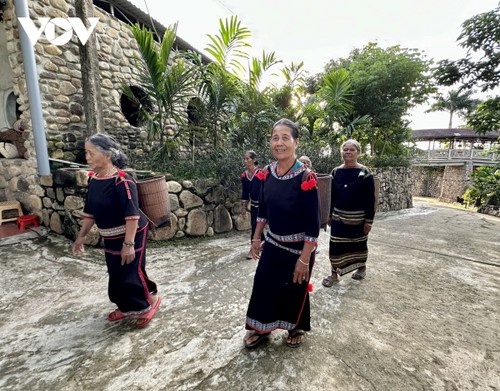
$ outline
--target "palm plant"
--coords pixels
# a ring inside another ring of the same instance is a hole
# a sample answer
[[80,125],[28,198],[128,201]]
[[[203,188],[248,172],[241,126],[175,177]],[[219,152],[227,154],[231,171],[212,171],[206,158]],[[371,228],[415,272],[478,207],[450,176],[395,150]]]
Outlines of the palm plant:
[[242,26],[237,16],[232,16],[231,18],[224,21],[220,18],[219,23],[219,34],[215,36],[208,35],[211,42],[206,49],[213,57],[218,64],[225,70],[234,75],[239,75],[244,71],[244,67],[240,61],[248,59],[249,55],[244,49],[252,46],[247,41],[251,36],[251,31],[247,28]]
[[[176,35],[177,25],[166,29],[160,43],[156,43],[152,32],[148,28],[135,24],[129,27],[137,43],[141,55],[136,60],[139,80],[138,85],[154,106],[153,111],[143,104],[144,100],[137,96],[127,83],[122,86],[123,93],[138,106],[139,115],[145,123],[150,139],[159,141],[161,151],[163,156],[170,155],[177,152],[179,143],[183,135],[181,130],[186,122],[186,109],[190,99],[194,96],[197,79],[197,70],[188,59],[190,55],[174,50]],[[172,126],[173,120],[177,126]]]
[[203,107],[203,117],[201,122],[205,128],[215,148],[222,146],[227,135],[230,119],[235,107],[235,102],[241,91],[242,82],[239,76],[244,68],[240,60],[248,60],[248,54],[243,50],[251,45],[246,41],[251,35],[250,30],[242,26],[237,17],[233,16],[229,19],[219,20],[219,30],[216,36],[208,35],[210,42],[205,49],[213,56],[214,62],[204,65],[199,62],[200,76],[200,83],[198,91]]
[[474,91],[470,90],[463,92],[459,90],[452,90],[448,92],[447,96],[443,96],[442,94],[437,95],[436,101],[427,112],[443,111],[449,113],[449,121],[448,128],[452,128],[453,117],[455,113],[462,117],[472,112],[478,105],[480,101],[471,97]]
[[262,91],[259,89],[266,73],[274,66],[280,62],[275,56],[275,52],[267,53],[263,50],[261,58],[253,57],[249,65],[248,74],[248,81],[242,83],[241,93],[236,103],[235,114],[232,126],[233,130],[233,141],[241,145],[253,145],[254,149],[266,143],[267,133],[276,119],[279,111],[273,102],[272,89],[266,88]]

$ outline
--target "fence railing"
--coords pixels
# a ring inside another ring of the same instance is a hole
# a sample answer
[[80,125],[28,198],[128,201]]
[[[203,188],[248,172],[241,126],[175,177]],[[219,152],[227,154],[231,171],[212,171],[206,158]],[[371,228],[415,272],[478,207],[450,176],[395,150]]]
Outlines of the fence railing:
[[462,161],[467,160],[493,162],[499,161],[500,157],[498,153],[491,152],[480,149],[441,149],[437,150],[429,150],[425,151],[423,150],[415,151],[413,158],[416,161],[420,161],[425,160],[427,161],[458,160]]

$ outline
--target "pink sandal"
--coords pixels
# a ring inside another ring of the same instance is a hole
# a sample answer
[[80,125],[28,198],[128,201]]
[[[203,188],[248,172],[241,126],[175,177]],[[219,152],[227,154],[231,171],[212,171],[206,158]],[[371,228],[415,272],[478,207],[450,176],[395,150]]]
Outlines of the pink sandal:
[[152,307],[150,311],[148,311],[145,315],[138,318],[136,326],[139,328],[143,328],[148,325],[154,316],[161,302],[161,297],[158,296],[156,301]]
[[115,310],[110,313],[109,313],[107,317],[108,321],[113,322],[121,320],[127,317],[127,315],[126,315],[118,309],[115,309]]

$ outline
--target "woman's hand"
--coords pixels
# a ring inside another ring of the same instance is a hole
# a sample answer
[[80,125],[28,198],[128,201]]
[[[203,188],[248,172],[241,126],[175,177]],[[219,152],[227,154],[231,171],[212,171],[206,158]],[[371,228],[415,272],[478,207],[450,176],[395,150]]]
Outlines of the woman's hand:
[[84,238],[77,238],[73,244],[72,245],[72,251],[73,255],[77,256],[81,256],[84,254],[85,250],[83,243],[84,242]]
[[261,240],[259,239],[252,239],[251,248],[252,255],[253,259],[260,259]]
[[371,230],[372,226],[372,224],[366,223],[364,223],[363,231],[365,235],[369,234]]
[[295,270],[293,274],[293,282],[301,284],[303,282],[307,283],[309,280],[309,259],[307,262],[305,261],[300,257],[296,260]]
[[130,264],[135,258],[135,250],[134,246],[123,246],[121,252],[121,265]]

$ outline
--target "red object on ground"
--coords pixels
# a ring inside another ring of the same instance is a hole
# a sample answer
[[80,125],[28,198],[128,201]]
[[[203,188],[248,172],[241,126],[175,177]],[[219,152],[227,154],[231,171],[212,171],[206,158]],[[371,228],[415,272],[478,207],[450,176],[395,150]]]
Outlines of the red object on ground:
[[27,225],[32,224],[36,227],[40,226],[39,220],[38,222],[38,217],[35,215],[29,214],[31,215],[27,215],[19,216],[17,219],[18,228],[21,230],[25,230]]

